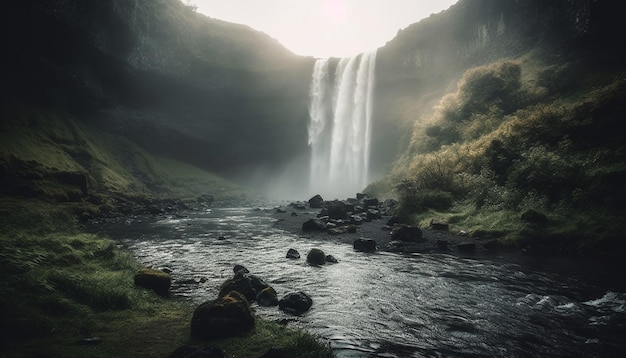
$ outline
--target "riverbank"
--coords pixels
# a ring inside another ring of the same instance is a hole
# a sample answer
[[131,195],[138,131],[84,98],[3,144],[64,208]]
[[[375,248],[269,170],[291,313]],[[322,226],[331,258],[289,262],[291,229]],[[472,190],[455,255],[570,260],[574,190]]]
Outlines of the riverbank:
[[[257,318],[255,328],[244,336],[208,342],[193,341],[190,337],[190,322],[195,308],[187,302],[169,297],[161,297],[150,291],[138,288],[133,283],[133,276],[141,266],[129,252],[121,248],[115,239],[101,234],[87,233],[78,220],[84,216],[76,216],[76,208],[35,200],[19,200],[4,197],[0,209],[0,278],[3,284],[0,290],[0,327],[4,333],[0,339],[0,355],[4,357],[167,357],[183,345],[214,345],[223,350],[226,357],[260,357],[272,348],[279,348],[293,357],[304,356],[313,350],[330,354],[330,350],[311,335],[279,323]],[[156,216],[144,210],[145,206],[161,212],[161,207],[170,202],[154,201],[143,206],[131,209],[133,213],[144,212],[145,218]],[[171,213],[178,212],[170,205]]]
[[481,255],[502,251],[511,251],[511,249],[502,247],[494,240],[485,240],[464,234],[454,234],[444,230],[422,228],[422,239],[418,241],[396,241],[392,239],[391,232],[393,228],[388,222],[392,217],[391,215],[382,215],[381,218],[362,222],[356,226],[356,231],[337,234],[327,231],[303,231],[303,225],[306,221],[317,219],[321,209],[312,209],[308,205],[300,206],[287,205],[273,210],[273,216],[276,220],[275,227],[298,235],[304,238],[339,242],[351,245],[358,239],[370,239],[376,242],[377,250],[381,251],[399,253],[440,253],[459,254],[464,256]]

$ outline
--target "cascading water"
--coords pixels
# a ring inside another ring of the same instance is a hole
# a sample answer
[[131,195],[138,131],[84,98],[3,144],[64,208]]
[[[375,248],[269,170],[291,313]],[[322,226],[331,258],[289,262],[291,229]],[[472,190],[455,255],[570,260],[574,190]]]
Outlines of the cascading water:
[[318,193],[327,198],[345,198],[363,189],[368,183],[372,113],[372,107],[376,50],[350,58],[342,58],[337,65],[332,79],[329,59],[319,59],[314,65],[310,95],[310,123],[308,128],[309,142],[311,149],[310,172],[310,193]]

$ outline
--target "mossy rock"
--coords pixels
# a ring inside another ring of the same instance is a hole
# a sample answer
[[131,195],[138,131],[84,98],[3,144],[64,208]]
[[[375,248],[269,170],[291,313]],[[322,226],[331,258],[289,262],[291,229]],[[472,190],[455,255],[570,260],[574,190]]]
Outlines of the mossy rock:
[[308,252],[307,257],[307,262],[312,265],[324,265],[326,256],[324,252],[320,249],[314,248]]
[[237,336],[249,332],[254,326],[255,320],[247,300],[242,294],[236,291],[231,291],[227,295],[212,301],[206,302],[197,307],[193,315],[191,323],[191,334],[194,339],[205,340],[211,340]]
[[279,305],[278,304],[278,300],[276,291],[271,287],[267,287],[258,293],[256,298],[257,302],[260,306],[266,306],[266,307]]
[[159,270],[148,268],[142,268],[135,274],[134,279],[134,284],[137,286],[152,290],[156,293],[160,295],[165,296],[169,295],[169,291],[172,281],[171,276],[167,273]]

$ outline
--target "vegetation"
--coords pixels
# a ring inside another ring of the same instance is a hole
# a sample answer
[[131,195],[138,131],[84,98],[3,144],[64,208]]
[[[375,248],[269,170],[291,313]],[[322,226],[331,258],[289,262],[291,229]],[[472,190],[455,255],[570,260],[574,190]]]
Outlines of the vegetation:
[[[145,357],[166,356],[183,344],[192,343],[189,329],[194,307],[137,287],[133,283],[133,276],[141,268],[130,254],[118,248],[115,241],[99,235],[85,233],[81,226],[82,219],[100,215],[117,215],[125,213],[119,202],[132,202],[147,205],[166,199],[194,201],[199,197],[221,200],[238,200],[255,195],[250,191],[193,166],[151,154],[127,140],[78,121],[72,116],[57,111],[15,107],[11,110],[4,108],[0,125],[0,182],[0,281],[0,324],[3,332],[0,355],[8,357],[36,356],[40,355],[64,357]],[[210,343],[222,347],[228,356],[260,356],[272,347],[281,347],[292,356],[306,356],[310,350],[317,356],[331,356],[330,350],[308,334],[286,328],[280,324],[257,319],[257,327],[249,335]]]
[[624,233],[623,219],[625,196],[623,183],[626,178],[626,138],[620,128],[625,112],[623,101],[626,95],[626,73],[601,73],[578,63],[544,64],[536,53],[516,60],[503,60],[468,70],[459,82],[456,92],[446,95],[431,114],[416,121],[409,149],[395,165],[393,173],[383,181],[372,186],[369,190],[383,193],[393,187],[401,202],[399,214],[407,220],[425,224],[434,217],[447,219],[458,230],[465,230],[476,236],[499,239],[506,244],[531,248],[562,248],[579,251],[612,249],[625,246],[617,241]]

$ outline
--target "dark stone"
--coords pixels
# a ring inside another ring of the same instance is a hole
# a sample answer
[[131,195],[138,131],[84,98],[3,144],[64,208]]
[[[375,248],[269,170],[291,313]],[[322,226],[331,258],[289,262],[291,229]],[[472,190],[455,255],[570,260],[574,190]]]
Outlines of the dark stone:
[[449,242],[447,240],[443,240],[439,239],[437,241],[437,245],[440,250],[447,250],[449,247]]
[[371,239],[365,239],[359,238],[353,242],[353,246],[354,250],[358,251],[367,252],[375,252],[376,250],[376,241],[375,241]]
[[295,212],[293,212],[292,211],[291,216],[299,216],[299,214]]
[[381,212],[377,209],[368,209],[366,212],[367,217],[370,221],[382,218],[382,216]]
[[423,234],[421,229],[417,227],[409,226],[396,227],[396,228],[392,230],[391,235],[391,240],[395,241],[412,242],[422,242],[426,240],[423,238]]
[[298,315],[303,313],[309,310],[313,302],[311,298],[305,293],[300,291],[288,294],[279,300],[279,308],[283,311],[291,314]]
[[363,201],[364,206],[367,207],[378,207],[379,203],[379,200],[376,198],[364,198]]
[[250,302],[255,301],[257,292],[253,286],[251,280],[245,275],[238,274],[232,278],[227,280],[221,285],[220,290],[218,297],[222,297],[226,295],[232,291],[236,291],[240,293]]
[[442,220],[431,219],[430,224],[430,228],[433,230],[444,231],[448,231],[449,227],[449,223]]
[[241,265],[238,265],[238,264],[234,266],[233,271],[236,274],[245,274],[250,272],[248,269]]
[[156,293],[162,296],[166,296],[169,295],[169,289],[171,285],[172,280],[170,275],[162,271],[149,268],[143,268],[136,273],[134,277],[134,284],[137,286],[152,290]]
[[464,243],[459,243],[457,246],[457,250],[461,251],[462,252],[474,252],[475,250],[475,244],[472,242],[462,242]]
[[341,201],[337,200],[325,202],[325,208],[327,209],[329,218],[334,219],[349,219],[349,213],[354,210],[354,206],[350,204],[347,204]]
[[315,248],[313,248],[308,252],[307,257],[307,262],[312,265],[324,265],[325,263],[325,254],[322,250]]
[[362,200],[366,198],[367,196],[367,194],[361,193],[357,193],[356,195],[356,199],[358,200]]
[[286,209],[282,207],[278,207],[277,209],[276,207],[276,213],[286,213],[287,211]]
[[222,297],[212,301],[206,302],[197,307],[193,315],[191,323],[191,334],[194,339],[205,340],[212,340],[240,335],[249,331],[254,327],[255,320],[246,298],[240,293],[236,291],[232,291]]
[[320,194],[318,194],[309,199],[309,206],[312,208],[322,208],[324,201]]
[[302,230],[306,232],[315,231],[324,231],[325,229],[325,224],[319,219],[309,219],[308,221],[304,222],[302,226]]
[[185,345],[176,349],[173,353],[168,356],[168,358],[225,358],[225,353],[220,348],[213,346],[203,346]]
[[276,291],[271,287],[267,287],[262,290],[258,292],[256,299],[257,303],[261,306],[269,307],[271,306],[275,306],[278,304],[278,300]]
[[298,251],[294,249],[290,248],[287,253],[286,258],[293,259],[300,259],[301,256],[300,255]]
[[338,260],[332,255],[326,255],[325,260],[326,262],[333,263],[338,263]]

